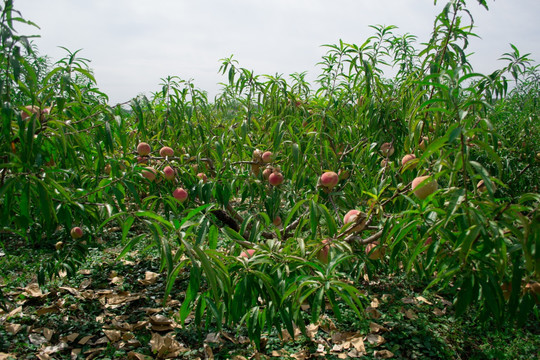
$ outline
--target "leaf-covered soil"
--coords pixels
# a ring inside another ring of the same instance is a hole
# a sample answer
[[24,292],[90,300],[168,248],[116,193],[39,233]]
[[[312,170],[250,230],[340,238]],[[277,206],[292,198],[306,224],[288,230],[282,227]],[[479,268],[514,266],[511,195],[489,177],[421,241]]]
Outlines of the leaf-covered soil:
[[[248,339],[245,329],[224,327],[223,331],[217,331],[214,323],[199,329],[192,324],[189,317],[184,325],[177,322],[179,310],[187,287],[189,270],[179,276],[169,299],[163,304],[165,274],[160,271],[158,258],[151,250],[139,248],[118,261],[121,246],[109,245],[93,249],[87,261],[73,278],[61,277],[40,288],[35,278],[31,278],[40,255],[26,250],[7,249],[0,258],[2,277],[1,290],[9,307],[0,311],[0,359],[106,359],[331,359],[365,358],[444,359],[535,359],[540,343],[540,327],[531,319],[525,328],[493,328],[489,323],[482,327],[474,323],[470,316],[454,318],[451,303],[442,295],[424,292],[421,284],[412,284],[400,276],[360,279],[358,287],[363,289],[369,300],[364,319],[358,319],[352,311],[343,306],[343,320],[339,323],[329,310],[316,325],[307,321],[306,334],[297,329],[293,340],[287,332],[279,335],[275,330],[262,339],[262,349],[258,352]],[[306,306],[306,319],[310,309]]]

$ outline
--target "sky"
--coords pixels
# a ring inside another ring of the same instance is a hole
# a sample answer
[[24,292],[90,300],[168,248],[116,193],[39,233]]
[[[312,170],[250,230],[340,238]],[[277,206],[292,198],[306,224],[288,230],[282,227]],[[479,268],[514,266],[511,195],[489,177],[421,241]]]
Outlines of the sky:
[[[161,88],[162,79],[168,76],[177,76],[184,80],[191,80],[197,88],[208,92],[210,100],[219,93],[226,78],[218,72],[222,59],[233,55],[241,67],[253,70],[256,74],[285,75],[307,71],[307,80],[316,88],[314,81],[321,70],[316,64],[328,50],[321,45],[339,43],[340,39],[347,43],[362,44],[373,32],[369,25],[396,25],[395,34],[412,34],[418,36],[417,47],[429,39],[435,18],[447,1],[419,0],[143,0],[14,0],[14,8],[21,12],[22,17],[37,24],[39,29],[26,26],[17,27],[19,34],[41,36],[35,42],[41,55],[48,55],[53,62],[66,56],[63,46],[73,52],[80,49],[79,56],[90,60],[89,66],[94,72],[99,89],[108,95],[110,105],[125,102],[140,94],[150,95]],[[511,51],[510,43],[516,45],[521,53],[531,53],[530,57],[535,60],[540,59],[540,21],[540,0],[488,0],[489,11],[479,6],[477,0],[468,0],[467,4],[475,22],[475,32],[481,39],[470,39],[471,62],[477,72],[489,73],[504,66],[504,62],[497,60],[503,53]]]

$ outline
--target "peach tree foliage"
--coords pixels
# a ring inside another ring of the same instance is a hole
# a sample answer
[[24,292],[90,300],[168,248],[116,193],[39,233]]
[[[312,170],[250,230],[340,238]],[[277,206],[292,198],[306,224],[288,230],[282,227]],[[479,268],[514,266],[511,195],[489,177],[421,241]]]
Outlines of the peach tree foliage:
[[[399,35],[395,26],[371,26],[374,34],[360,45],[343,43],[326,45],[315,88],[305,80],[305,72],[284,76],[259,75],[241,67],[233,57],[223,59],[220,70],[226,79],[221,93],[212,101],[191,82],[172,76],[162,79],[161,91],[111,107],[98,88],[87,60],[66,49],[66,57],[44,69],[33,60],[38,55],[27,40],[14,32],[15,13],[9,0],[2,7],[3,46],[1,64],[2,125],[0,147],[1,242],[21,239],[31,246],[51,248],[50,261],[44,261],[38,277],[42,281],[64,269],[73,274],[89,247],[113,225],[120,229],[125,254],[139,242],[148,242],[159,250],[162,270],[167,272],[166,299],[181,272],[189,271],[189,283],[179,315],[183,321],[192,313],[197,324],[246,325],[253,342],[273,328],[289,330],[318,320],[328,304],[333,315],[339,318],[341,302],[363,317],[363,278],[404,272],[423,281],[427,288],[453,294],[456,313],[461,314],[472,304],[478,305],[480,319],[524,322],[538,299],[528,285],[538,281],[539,197],[535,175],[538,171],[538,69],[514,47],[502,57],[508,65],[488,75],[475,73],[466,56],[473,23],[464,1],[450,1],[436,18],[430,41],[418,48],[414,34]],[[436,191],[419,199],[410,187],[414,178],[428,174],[437,184]],[[362,223],[342,224],[343,215],[353,208],[363,211]],[[326,171],[338,174],[337,186],[323,187],[318,180]],[[283,176],[284,181],[271,184],[262,175],[266,166]],[[24,105],[51,110],[43,116],[38,112],[23,120]],[[382,259],[371,259],[364,248],[375,241]],[[177,187],[187,190],[188,199],[180,203],[172,194]],[[69,232],[76,225],[85,230],[82,239],[71,239]],[[136,152],[141,141],[150,144],[151,153],[141,155]],[[416,166],[402,166],[401,158],[413,153]],[[254,155],[260,151],[274,154],[269,164]],[[166,145],[175,151],[172,156],[162,156],[158,150]],[[516,147],[508,139],[519,135],[526,146]],[[146,166],[155,168],[156,179],[143,176]],[[505,299],[501,285],[513,283],[511,294]],[[385,70],[398,69],[394,78],[385,78]],[[164,178],[162,171],[169,166],[175,176]],[[511,76],[517,86],[509,92],[507,76]],[[255,250],[249,258],[240,255],[247,249]],[[380,150],[386,142],[395,152]],[[483,180],[486,192],[479,191],[478,181]],[[278,216],[284,221],[278,227],[272,223]],[[301,309],[304,304],[310,304],[308,315]],[[329,257],[318,256],[326,248]],[[206,182],[196,174],[207,174]],[[54,249],[59,240],[65,246]]]

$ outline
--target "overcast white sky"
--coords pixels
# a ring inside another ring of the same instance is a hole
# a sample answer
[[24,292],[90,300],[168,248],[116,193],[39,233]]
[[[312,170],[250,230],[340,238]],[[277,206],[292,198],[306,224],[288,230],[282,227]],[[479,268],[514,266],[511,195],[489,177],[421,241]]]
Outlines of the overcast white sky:
[[[100,90],[109,95],[111,104],[127,101],[141,93],[149,95],[160,89],[161,78],[174,74],[185,80],[193,79],[195,86],[208,92],[211,100],[217,94],[226,78],[219,74],[220,59],[233,55],[240,65],[261,74],[288,74],[307,71],[311,82],[320,72],[316,65],[327,50],[321,44],[337,44],[341,38],[344,42],[362,44],[373,32],[369,25],[397,25],[396,34],[410,33],[419,37],[418,44],[429,39],[435,17],[448,1],[440,0],[435,7],[432,0],[148,0],[14,0],[14,7],[22,13],[23,17],[36,23],[41,29],[19,28],[19,33],[41,35],[36,41],[41,55],[49,55],[54,62],[64,56],[65,51],[57,47],[62,46],[74,51],[82,48],[80,56],[90,59]],[[479,6],[476,0],[468,0],[468,6],[475,20],[475,32],[483,38],[471,41],[470,52],[474,52],[471,61],[476,71],[487,73],[503,66],[503,62],[497,60],[503,53],[511,50],[509,43],[515,44],[522,53],[529,53],[536,61],[540,54],[539,0],[488,0],[489,12]]]

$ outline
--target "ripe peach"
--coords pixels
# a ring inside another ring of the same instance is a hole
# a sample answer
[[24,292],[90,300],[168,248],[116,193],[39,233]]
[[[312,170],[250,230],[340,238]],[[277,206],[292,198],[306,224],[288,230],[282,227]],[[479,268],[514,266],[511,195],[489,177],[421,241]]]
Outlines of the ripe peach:
[[343,220],[344,224],[355,222],[358,216],[361,212],[359,210],[353,209],[346,213]]
[[330,251],[331,239],[325,239],[320,242],[324,245],[317,253],[317,258],[323,263],[328,263],[329,251]]
[[380,166],[383,168],[385,168],[389,166],[389,160],[385,158],[386,159],[381,160]]
[[278,172],[272,172],[274,173],[270,174],[268,180],[271,185],[276,186],[277,186],[283,183],[284,179],[282,173]]
[[156,177],[156,171],[154,168],[150,167],[146,167],[142,172],[142,176],[146,178],[151,181],[154,181]]
[[263,152],[261,150],[257,149],[256,148],[253,152],[253,155],[252,160],[255,162],[260,163],[262,162],[262,158]]
[[320,178],[320,184],[324,187],[331,189],[337,185],[339,181],[339,175],[332,171],[328,171],[324,173],[323,173]]
[[165,146],[160,149],[160,153],[159,151],[161,157],[172,157],[174,154],[174,150],[172,148]]
[[166,166],[163,170],[164,175],[165,179],[170,180],[174,179],[176,172],[171,166]]
[[146,156],[150,154],[151,150],[151,149],[150,145],[144,142],[142,142],[138,144],[137,149],[138,154],[142,156]]
[[64,247],[64,243],[62,241],[58,241],[55,245],[55,249],[58,250],[62,249]]
[[79,227],[73,227],[70,232],[72,238],[77,239],[81,238],[83,235],[83,230]]
[[379,247],[378,246],[379,244],[376,240],[375,242],[367,244],[365,250],[366,255],[368,255],[369,259],[373,260],[377,260],[382,258],[383,254],[384,251]]
[[282,220],[280,216],[276,216],[273,221],[273,225],[278,226],[280,226],[282,222]]
[[268,151],[267,151],[263,153],[261,157],[263,162],[266,163],[270,163],[272,160],[273,155],[272,152]]
[[205,174],[201,172],[202,173],[198,173],[196,176],[205,183],[207,182],[207,178],[206,174]]
[[408,169],[412,169],[416,167],[416,163],[412,163],[407,166],[405,165],[409,162],[417,158],[416,157],[414,154],[408,154],[403,157],[401,162],[403,167]]
[[418,146],[419,149],[423,151],[425,151],[427,146],[427,141],[429,140],[428,137],[422,137],[422,138]]
[[380,150],[383,155],[384,156],[388,157],[392,155],[393,154],[395,150],[392,144],[387,142],[382,144]]
[[[438,183],[429,176],[421,176],[415,178],[412,182],[412,189],[417,197],[422,200],[434,192],[438,189]],[[428,180],[421,187],[417,187],[425,180]]]
[[21,112],[21,116],[22,120],[26,120],[30,118],[31,118],[31,116],[35,114],[40,114],[39,119],[43,121],[44,117],[50,113],[50,107],[46,107],[40,110],[40,107],[36,105],[28,105],[24,107],[24,108]]
[[178,188],[173,191],[173,197],[179,201],[179,202],[183,202],[188,198],[188,194],[186,190],[182,188]]
[[245,251],[241,252],[240,257],[249,258],[250,258],[254,255],[255,251],[255,249],[248,249]]
[[273,171],[273,168],[271,167],[267,167],[266,169],[265,167],[265,171],[264,169],[262,173],[264,179],[268,180],[271,173],[272,175]]

